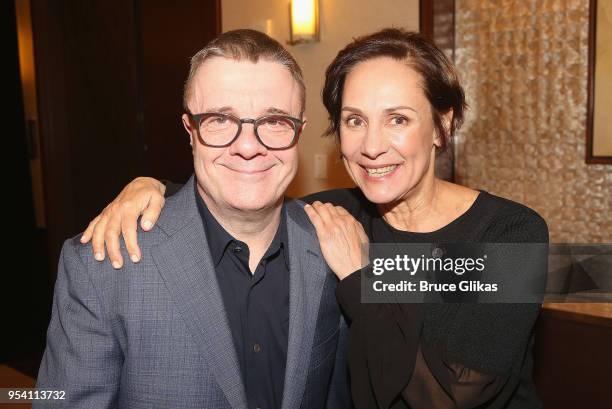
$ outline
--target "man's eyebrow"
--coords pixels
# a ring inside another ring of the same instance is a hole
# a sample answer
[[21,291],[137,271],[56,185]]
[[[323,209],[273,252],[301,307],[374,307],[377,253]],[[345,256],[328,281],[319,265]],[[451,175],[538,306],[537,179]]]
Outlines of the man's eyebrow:
[[234,111],[234,109],[230,106],[224,106],[220,107],[213,107],[206,109],[205,113],[206,112],[217,113],[230,113]]
[[278,114],[290,116],[290,113],[282,109],[274,107],[268,107],[264,112],[267,114]]

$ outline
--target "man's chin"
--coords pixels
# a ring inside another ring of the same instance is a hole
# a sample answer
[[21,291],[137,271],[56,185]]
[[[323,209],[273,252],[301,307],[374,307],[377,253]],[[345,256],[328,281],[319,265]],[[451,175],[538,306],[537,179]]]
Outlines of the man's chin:
[[260,194],[246,195],[242,194],[239,196],[228,197],[227,204],[232,208],[236,210],[248,212],[254,212],[275,207],[280,203],[282,198],[270,197],[264,197]]

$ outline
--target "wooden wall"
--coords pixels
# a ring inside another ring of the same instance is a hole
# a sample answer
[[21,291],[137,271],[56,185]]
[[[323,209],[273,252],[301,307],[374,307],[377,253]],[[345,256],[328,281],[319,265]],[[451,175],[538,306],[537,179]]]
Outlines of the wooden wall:
[[83,230],[89,220],[133,178],[140,175],[162,176],[177,181],[185,180],[192,171],[192,158],[188,140],[180,123],[182,87],[188,71],[189,57],[220,32],[220,6],[218,0],[184,0],[180,2],[157,0],[108,1],[104,0],[39,0],[31,3],[38,92],[39,126],[42,146],[46,217],[51,251],[51,266],[56,265],[58,252],[63,240]]

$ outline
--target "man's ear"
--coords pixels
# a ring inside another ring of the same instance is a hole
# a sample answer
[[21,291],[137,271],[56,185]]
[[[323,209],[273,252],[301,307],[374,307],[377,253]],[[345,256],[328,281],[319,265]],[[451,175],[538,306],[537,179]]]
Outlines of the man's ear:
[[300,135],[301,135],[306,127],[307,123],[308,123],[306,115],[305,117],[304,115],[302,119],[303,123],[301,126],[300,131]]
[[193,148],[194,139],[195,131],[193,128],[192,123],[189,116],[185,113],[181,117],[184,128],[189,135],[190,139],[190,144]]

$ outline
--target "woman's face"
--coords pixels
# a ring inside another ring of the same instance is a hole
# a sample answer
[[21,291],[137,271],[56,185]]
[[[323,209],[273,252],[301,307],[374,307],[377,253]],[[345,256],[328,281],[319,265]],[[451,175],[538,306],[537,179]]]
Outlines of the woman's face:
[[347,75],[342,96],[342,104],[340,134],[342,157],[348,173],[370,201],[379,204],[392,203],[401,200],[413,189],[427,178],[433,178],[433,172],[427,172],[434,167],[435,146],[439,144],[432,118],[431,107],[420,84],[422,77],[405,63],[388,57],[380,57],[357,64]]

